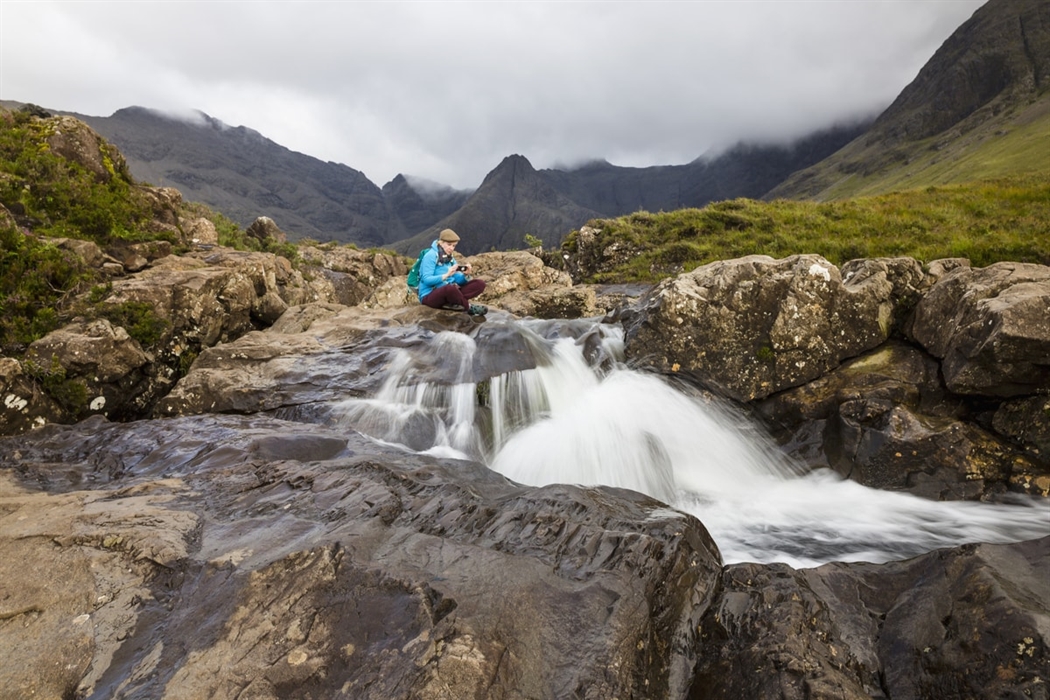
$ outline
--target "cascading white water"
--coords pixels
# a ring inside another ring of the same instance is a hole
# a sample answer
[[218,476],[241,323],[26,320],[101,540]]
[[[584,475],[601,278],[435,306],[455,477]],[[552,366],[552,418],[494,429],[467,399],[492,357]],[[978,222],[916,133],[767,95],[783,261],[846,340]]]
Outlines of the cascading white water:
[[[619,362],[601,371],[586,362],[581,345],[569,337],[548,341],[532,330],[538,322],[517,322],[536,358],[537,368],[499,375],[489,382],[487,420],[477,414],[477,386],[470,381],[475,341],[459,333],[440,333],[433,339],[429,356],[459,359],[455,380],[447,386],[418,381],[421,358],[406,352],[391,365],[385,385],[373,399],[344,401],[334,411],[345,424],[385,442],[432,454],[482,460],[512,480],[536,486],[557,483],[616,486],[640,491],[696,516],[710,530],[726,561],[785,562],[800,568],[830,561],[887,561],[961,543],[1018,541],[1050,534],[1050,502],[1030,498],[1011,505],[970,502],[934,502],[906,494],[869,489],[826,470],[805,473],[778,451],[756,427],[725,404],[681,393],[660,377],[631,370]],[[603,357],[622,358],[622,339],[616,327],[604,326]]]

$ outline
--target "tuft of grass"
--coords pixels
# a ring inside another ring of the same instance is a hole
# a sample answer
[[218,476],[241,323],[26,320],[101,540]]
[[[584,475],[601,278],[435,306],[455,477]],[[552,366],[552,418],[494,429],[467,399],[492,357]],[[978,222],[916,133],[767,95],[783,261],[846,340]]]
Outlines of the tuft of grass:
[[[770,202],[742,199],[714,203],[703,208],[656,213],[640,212],[617,218],[590,221],[588,225],[599,230],[598,250],[620,240],[640,252],[621,266],[600,271],[583,282],[650,282],[718,260],[758,254],[779,258],[802,253],[818,253],[837,266],[856,258],[907,256],[923,261],[949,257],[964,257],[980,268],[1001,260],[1050,264],[1050,174],[1031,174],[967,184],[917,188],[883,195],[824,203],[781,200]],[[566,238],[561,250],[571,255],[577,250],[576,231]]]
[[88,399],[88,390],[84,382],[80,380],[67,378],[66,371],[58,361],[57,356],[52,356],[49,367],[40,366],[34,359],[27,359],[23,364],[23,368],[28,375],[34,378],[44,391],[62,407],[72,415],[78,415],[87,407]]
[[163,318],[156,315],[151,306],[144,302],[127,301],[117,304],[100,304],[95,312],[115,325],[123,327],[131,337],[137,341],[143,348],[150,348],[160,341],[171,326],[170,322]]

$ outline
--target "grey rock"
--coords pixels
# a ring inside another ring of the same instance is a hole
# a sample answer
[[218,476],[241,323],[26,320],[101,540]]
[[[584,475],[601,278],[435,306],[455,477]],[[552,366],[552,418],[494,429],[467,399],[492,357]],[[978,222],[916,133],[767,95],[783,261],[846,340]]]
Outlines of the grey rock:
[[946,384],[954,393],[1010,397],[1050,392],[1050,266],[1022,263],[998,263],[984,268],[957,268],[943,276],[919,302],[907,328],[908,335],[941,361]]
[[844,476],[874,488],[906,491],[935,500],[984,498],[1007,490],[1046,495],[1050,468],[1016,446],[1014,442],[980,426],[972,417],[972,408],[944,388],[935,359],[906,344],[892,342],[846,363],[819,379],[785,391],[756,404],[757,411],[769,425],[776,426],[787,449],[812,467],[830,467]]
[[884,343],[921,277],[916,261],[874,262],[854,267],[851,279],[844,279],[838,268],[817,255],[800,255],[778,260],[763,255],[708,264],[657,285],[638,305],[638,312],[627,328],[627,356],[642,366],[661,372],[681,373],[736,400],[749,401],[819,377],[845,360]]
[[953,698],[1047,697],[1045,682],[1050,666],[1047,650],[1050,631],[1050,590],[1045,579],[1050,560],[1049,538],[1013,545],[977,545],[930,553],[911,560],[880,565],[836,564],[798,571],[782,565],[732,565],[723,572],[721,594],[701,625],[703,646],[691,699],[754,698],[791,700],[805,698]]

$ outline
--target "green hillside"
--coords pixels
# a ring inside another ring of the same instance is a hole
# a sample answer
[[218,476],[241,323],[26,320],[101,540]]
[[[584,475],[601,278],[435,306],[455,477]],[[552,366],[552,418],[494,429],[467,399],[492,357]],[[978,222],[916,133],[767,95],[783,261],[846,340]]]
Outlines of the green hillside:
[[[641,212],[623,217],[590,221],[588,225],[601,231],[594,249],[601,250],[618,241],[639,252],[623,265],[593,270],[583,281],[601,283],[654,281],[710,262],[753,254],[764,254],[778,258],[801,253],[818,253],[837,265],[861,257],[908,256],[924,261],[950,257],[966,257],[977,267],[1005,260],[1050,264],[1050,173],[1045,172],[966,184],[910,189],[883,195],[830,202],[731,200],[701,208],[662,213]],[[576,254],[578,232],[573,231],[562,246],[564,253]]]
[[[794,193],[819,202],[881,194],[905,189],[963,183],[1050,171],[1050,95],[1023,107],[1015,107],[995,120],[962,133],[956,132],[882,148],[859,140],[843,149],[837,156],[796,177],[795,185],[804,187],[805,179],[822,186]],[[786,186],[773,191],[772,195],[792,195]],[[865,165],[852,167],[842,165],[851,160]]]

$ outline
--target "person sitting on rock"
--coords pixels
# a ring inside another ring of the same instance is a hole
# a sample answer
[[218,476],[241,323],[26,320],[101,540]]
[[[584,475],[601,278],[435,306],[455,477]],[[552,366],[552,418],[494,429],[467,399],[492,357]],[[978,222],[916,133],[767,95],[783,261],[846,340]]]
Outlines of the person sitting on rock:
[[433,308],[464,311],[471,315],[483,315],[488,312],[485,306],[478,304],[470,304],[469,300],[484,292],[486,284],[483,280],[470,278],[472,267],[469,263],[460,265],[452,255],[460,238],[452,229],[447,228],[442,231],[422,259],[419,270],[419,281],[418,292],[421,303]]

